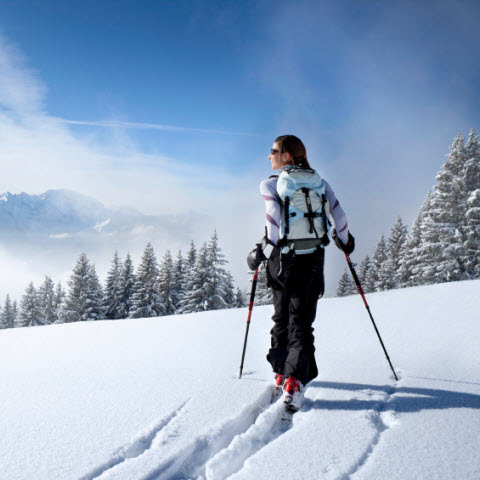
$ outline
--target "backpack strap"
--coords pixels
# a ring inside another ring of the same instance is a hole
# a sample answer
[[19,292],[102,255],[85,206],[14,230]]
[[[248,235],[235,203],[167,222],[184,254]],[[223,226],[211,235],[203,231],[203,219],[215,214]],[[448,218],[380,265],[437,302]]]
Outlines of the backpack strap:
[[[322,213],[324,228],[324,232],[328,232],[328,228],[327,223],[327,221],[330,226],[331,224],[327,217],[325,209],[326,199],[326,195],[322,193]],[[324,238],[324,246],[328,245],[330,241],[329,241],[327,233],[325,233]]]
[[309,212],[304,214],[304,215],[308,220],[310,228],[309,232],[310,234],[315,233],[316,238],[319,238],[318,233],[315,228],[313,218],[317,217],[319,215],[314,213],[312,208],[311,201],[309,194],[309,189],[305,187],[301,189],[305,196],[306,205]]
[[284,231],[285,235],[288,235],[289,231],[289,208],[290,200],[288,196],[285,197],[284,206]]

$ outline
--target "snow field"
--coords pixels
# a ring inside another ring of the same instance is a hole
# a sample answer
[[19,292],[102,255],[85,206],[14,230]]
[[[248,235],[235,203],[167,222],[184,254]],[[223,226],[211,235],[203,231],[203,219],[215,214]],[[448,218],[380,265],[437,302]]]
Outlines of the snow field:
[[478,456],[480,425],[480,356],[478,346],[479,280],[378,293],[366,296],[400,381],[395,382],[360,296],[320,300],[315,328],[319,377],[308,386],[304,408],[294,416],[291,427],[280,422],[278,413],[281,403],[270,405],[273,376],[265,359],[268,348],[272,306],[254,307],[242,381],[237,379],[247,313],[246,309],[123,321],[104,321],[0,331],[0,343],[2,415],[0,419],[0,479],[97,479],[144,480],[205,479],[277,479],[288,471],[292,479],[480,479],[480,461]]

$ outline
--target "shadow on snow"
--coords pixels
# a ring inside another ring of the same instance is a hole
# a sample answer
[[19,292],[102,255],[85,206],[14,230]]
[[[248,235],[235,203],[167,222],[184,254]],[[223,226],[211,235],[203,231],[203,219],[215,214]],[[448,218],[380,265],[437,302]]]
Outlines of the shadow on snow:
[[[394,411],[399,413],[408,412],[417,412],[423,410],[428,410],[460,408],[480,409],[480,395],[456,391],[413,387],[395,387],[391,385],[375,385],[348,383],[314,381],[308,386],[319,388],[333,389],[349,391],[358,391],[367,390],[383,392],[389,395],[394,395],[388,402]],[[370,400],[357,399],[341,400],[326,400],[320,399],[312,400],[306,399],[302,411],[308,411],[313,409],[326,410],[359,410],[374,409],[378,408],[379,401],[374,399]]]

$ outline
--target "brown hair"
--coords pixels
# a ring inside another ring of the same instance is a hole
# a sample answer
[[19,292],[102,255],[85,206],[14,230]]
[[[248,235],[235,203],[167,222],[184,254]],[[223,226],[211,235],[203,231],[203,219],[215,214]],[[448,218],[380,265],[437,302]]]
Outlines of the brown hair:
[[291,155],[293,164],[302,167],[307,168],[311,168],[309,163],[307,159],[306,149],[302,141],[297,137],[293,135],[284,135],[279,137],[274,141],[279,144],[280,148],[280,153],[284,153],[287,152]]

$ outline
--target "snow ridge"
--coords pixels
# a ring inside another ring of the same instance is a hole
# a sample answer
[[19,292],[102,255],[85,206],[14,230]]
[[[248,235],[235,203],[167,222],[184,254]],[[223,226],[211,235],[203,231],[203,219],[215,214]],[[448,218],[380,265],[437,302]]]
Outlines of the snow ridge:
[[138,457],[150,449],[155,438],[178,416],[182,413],[189,401],[187,400],[169,414],[164,417],[154,425],[146,429],[140,433],[129,443],[121,448],[108,460],[79,479],[82,480],[92,480],[97,479],[104,474],[118,465],[130,459]]
[[397,392],[401,378],[399,376],[399,382],[393,385],[386,386],[383,393],[379,393],[378,391],[366,390],[359,392],[357,400],[366,400],[365,395],[368,400],[373,400],[376,402],[373,410],[368,411],[368,417],[373,428],[374,432],[374,436],[361,455],[348,471],[339,476],[337,480],[350,480],[365,466],[380,443],[384,432],[396,425],[398,421],[390,403],[393,397]]
[[[196,437],[191,443],[162,462],[152,471],[140,480],[168,480],[198,478],[205,478],[206,463],[219,452],[223,451],[238,436],[250,429],[265,408],[271,403],[272,389],[270,385],[256,401],[244,409],[238,416],[207,432]],[[227,478],[224,476],[216,478]],[[206,476],[210,480],[211,476]]]
[[206,465],[206,476],[207,480],[222,480],[226,479],[243,468],[246,460],[290,429],[292,425],[283,423],[280,417],[281,413],[285,407],[283,402],[279,401],[262,413],[253,425],[244,433],[236,436],[229,446],[216,454]]

